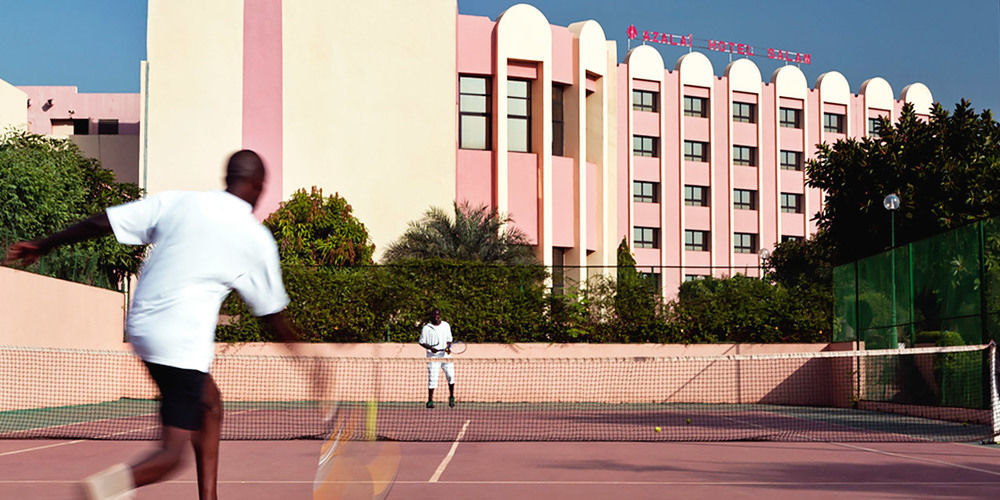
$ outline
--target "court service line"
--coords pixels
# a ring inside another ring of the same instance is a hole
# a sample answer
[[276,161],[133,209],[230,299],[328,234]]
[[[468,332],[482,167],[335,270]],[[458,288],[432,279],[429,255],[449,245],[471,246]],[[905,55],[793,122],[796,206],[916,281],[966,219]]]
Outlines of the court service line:
[[[861,451],[869,452],[909,460],[948,466],[987,474],[996,476],[1000,476],[1000,472],[958,464],[951,462],[927,458],[922,458],[917,456],[892,452],[861,446],[841,442],[825,441],[817,439],[810,440],[819,443],[826,443],[835,446]],[[751,422],[747,422],[728,416],[724,418],[743,424],[754,426],[763,429],[767,428]],[[931,442],[928,439],[920,442]]]
[[6,456],[40,450],[68,445],[76,444],[85,441],[83,440],[76,440],[72,441],[64,442],[50,444],[46,445],[23,449],[16,450],[0,453],[0,456]]
[[[5,452],[0,452],[0,457],[57,447],[76,444],[83,442],[104,439],[137,432],[141,432],[160,427],[160,422],[155,425],[107,434],[98,437],[94,439],[83,439],[63,442],[23,449],[14,450]],[[244,410],[233,413],[237,414],[249,412],[251,410]],[[61,424],[55,427],[69,426],[73,424]],[[148,416],[153,414],[138,415],[139,416]],[[112,419],[103,419],[101,421],[114,420]]]
[[837,446],[889,456],[911,460],[948,466],[978,472],[984,473],[996,476],[1000,476],[1000,472],[974,467],[964,465],[946,461],[928,458],[924,458],[912,455],[892,452],[845,443],[831,442],[830,444]]
[[453,443],[449,451],[437,468],[432,476],[427,482],[436,483],[453,457],[460,441],[464,435],[471,420],[466,420],[456,439]]

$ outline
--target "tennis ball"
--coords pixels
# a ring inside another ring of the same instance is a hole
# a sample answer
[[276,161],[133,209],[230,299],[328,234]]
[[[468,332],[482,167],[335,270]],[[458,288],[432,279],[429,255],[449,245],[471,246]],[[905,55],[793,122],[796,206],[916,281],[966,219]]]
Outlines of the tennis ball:
[[659,426],[655,426],[657,427],[654,427],[654,431],[657,432],[661,432],[661,428]]
[[689,418],[686,419],[686,424],[691,424],[691,419]]

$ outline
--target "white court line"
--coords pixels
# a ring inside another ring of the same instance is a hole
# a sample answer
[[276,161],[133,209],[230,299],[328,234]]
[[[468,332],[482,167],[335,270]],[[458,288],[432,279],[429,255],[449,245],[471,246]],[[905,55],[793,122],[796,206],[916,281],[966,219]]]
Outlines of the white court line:
[[[160,427],[159,421],[155,425],[108,434],[100,436],[94,439],[88,439],[68,441],[35,447],[4,452],[0,453],[0,457],[57,447],[76,444],[87,441],[94,441],[132,433],[144,431]],[[51,428],[60,427],[78,424],[83,422],[78,422],[74,424],[61,424],[56,426],[46,427]],[[145,417],[156,414],[131,415],[129,418],[137,416]],[[243,410],[234,412],[236,414],[248,412],[252,410]],[[106,421],[115,419],[104,419],[94,422]]]
[[471,420],[466,420],[461,430],[452,445],[448,453],[441,462],[432,476],[427,482],[436,483],[451,460],[461,439],[464,435]]
[[[819,443],[823,443],[855,450],[879,454],[909,460],[953,467],[998,476],[1000,476],[1000,472],[963,465],[951,462],[927,458],[922,458],[917,456],[886,451],[841,442],[825,441],[811,438],[811,442]],[[750,422],[743,421],[739,419],[727,416],[723,416],[723,418],[742,424],[753,426],[763,429],[769,428]],[[928,439],[924,439],[922,442],[933,442]]]
[[42,446],[16,450],[0,453],[0,456],[6,456],[18,454],[33,451],[62,446],[75,444],[85,441],[83,440],[77,440],[73,441],[56,443]]
[[[0,453],[0,456],[5,456],[18,454],[33,451],[62,446],[77,444],[88,440],[75,440],[72,441],[57,443],[41,446],[24,449],[16,450]],[[140,432],[159,427],[159,424],[152,426],[148,426],[144,428],[133,429],[100,436],[95,439],[99,440],[136,432]]]
[[870,452],[878,454],[911,460],[948,466],[998,476],[1000,476],[1000,472],[974,467],[959,464],[945,461],[928,458],[924,458],[906,454],[892,452],[845,443],[831,442],[830,444],[856,450]]

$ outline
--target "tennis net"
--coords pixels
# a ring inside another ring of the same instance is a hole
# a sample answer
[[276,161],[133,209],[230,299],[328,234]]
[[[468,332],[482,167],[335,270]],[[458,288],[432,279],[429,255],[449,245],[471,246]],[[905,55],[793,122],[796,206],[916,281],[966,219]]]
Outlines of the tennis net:
[[[448,386],[443,374],[436,392],[437,408],[425,408],[428,371],[426,358],[362,358],[218,355],[212,372],[224,398],[223,439],[306,439],[326,437],[331,425],[331,411],[356,422],[346,438],[418,441],[465,441],[710,441],[745,440],[822,441],[973,441],[996,439],[1000,418],[997,391],[996,348],[990,345],[939,348],[693,357],[522,359],[454,358],[457,406],[448,407]],[[159,439],[157,391],[138,358],[127,352],[0,346],[0,438]]]

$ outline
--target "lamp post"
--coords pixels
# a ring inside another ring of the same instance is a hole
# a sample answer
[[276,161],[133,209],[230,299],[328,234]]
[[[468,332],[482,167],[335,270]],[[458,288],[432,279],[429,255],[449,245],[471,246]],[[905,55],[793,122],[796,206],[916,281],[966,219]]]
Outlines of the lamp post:
[[760,266],[760,270],[759,277],[764,280],[764,270],[765,260],[769,258],[771,254],[770,250],[766,248],[762,248],[758,253],[760,262],[759,261]]
[[883,204],[884,208],[890,212],[890,235],[891,233],[890,261],[891,305],[890,303],[891,321],[894,336],[897,341],[897,347],[901,347],[898,338],[896,293],[895,274],[895,244],[894,217],[895,211],[900,207],[900,198],[895,194],[890,194],[884,197]]

